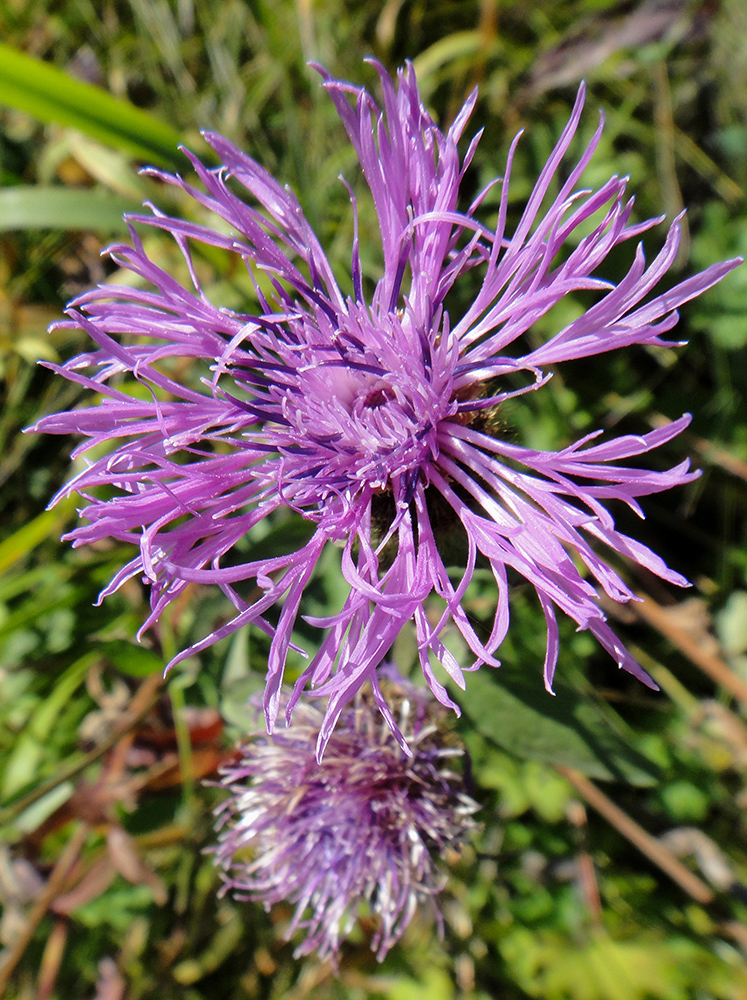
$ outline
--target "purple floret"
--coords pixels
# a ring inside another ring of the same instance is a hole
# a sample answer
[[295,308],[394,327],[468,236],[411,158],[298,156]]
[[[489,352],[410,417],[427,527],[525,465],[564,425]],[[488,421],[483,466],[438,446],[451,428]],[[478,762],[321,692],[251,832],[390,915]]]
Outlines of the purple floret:
[[[558,653],[557,608],[593,634],[621,667],[648,683],[647,676],[613,633],[599,604],[600,588],[614,601],[627,602],[634,593],[598,552],[606,547],[678,586],[687,583],[647,547],[619,532],[604,502],[619,499],[642,516],[637,499],[695,479],[686,461],[663,473],[620,464],[671,441],[690,421],[689,414],[647,434],[592,443],[599,431],[555,453],[522,447],[490,432],[491,416],[506,399],[539,389],[550,376],[547,366],[636,344],[666,345],[680,306],[719,282],[739,261],[722,262],[656,296],[651,293],[675,260],[681,232],[674,222],[658,255],[648,265],[638,244],[628,273],[616,286],[596,274],[613,248],[638,237],[662,219],[633,223],[625,178],[612,177],[596,191],[578,186],[601,136],[601,125],[574,167],[565,161],[583,109],[584,87],[514,229],[507,226],[509,180],[518,137],[510,147],[505,173],[463,210],[459,205],[460,183],[476,149],[478,134],[460,159],[458,144],[477,98],[473,92],[445,135],[422,106],[412,66],[399,72],[397,89],[379,65],[384,111],[364,89],[321,75],[358,156],[377,211],[385,266],[368,302],[364,295],[357,220],[351,262],[353,297],[343,294],[294,194],[221,136],[205,135],[224,165],[212,171],[186,152],[203,188],[154,170],[151,174],[183,190],[222,220],[216,229],[161,214],[131,218],[131,244],[111,247],[111,258],[137,278],[137,288],[115,283],[93,289],[71,303],[67,325],[87,330],[97,347],[55,370],[101,395],[97,405],[44,418],[36,430],[86,435],[77,455],[99,449],[62,493],[78,491],[86,500],[82,524],[69,534],[75,546],[108,538],[134,543],[138,553],[113,579],[102,598],[131,577],[145,577],[152,594],[146,630],[190,583],[218,585],[236,608],[233,619],[176,656],[177,663],[252,622],[271,636],[264,710],[270,730],[277,719],[284,666],[305,588],[329,542],[339,547],[348,596],[334,616],[306,619],[327,632],[298,682],[288,713],[305,685],[329,700],[317,747],[320,755],[342,710],[385,658],[404,625],[414,622],[420,665],[436,698],[456,709],[433,669],[436,661],[463,688],[463,670],[492,664],[509,626],[509,570],[526,579],[537,592],[547,623],[546,686],[550,691]],[[190,243],[226,250],[248,268],[257,289],[258,313],[239,314],[208,301],[191,263]],[[283,507],[300,513],[313,527],[309,541],[287,555],[239,561],[235,544]],[[490,635],[477,635],[461,604],[478,560],[491,567],[498,590]],[[185,288],[148,257],[133,223],[158,228],[172,235],[189,266],[193,288]],[[531,350],[522,336],[568,293],[594,293],[590,309]],[[477,292],[465,315],[451,318],[443,303],[457,280],[468,272]],[[464,563],[457,570],[444,558],[441,534],[445,510],[464,543]],[[206,363],[212,375],[201,388],[187,387],[174,374],[176,359]],[[444,645],[445,629],[456,626],[472,652],[472,663],[460,665]],[[496,228],[479,221],[480,203],[495,185],[501,185]],[[146,390],[132,396],[116,377],[128,373]],[[253,581],[262,593],[245,600],[235,586]],[[233,192],[243,186],[249,203]]]
[[447,850],[457,848],[476,825],[472,818],[479,806],[463,792],[461,776],[449,765],[463,753],[439,726],[444,710],[429,697],[426,689],[387,679],[383,684],[412,752],[408,757],[382,719],[368,689],[345,708],[319,765],[313,749],[324,714],[304,699],[296,708],[291,730],[270,737],[259,731],[242,749],[242,760],[223,769],[222,786],[230,795],[218,809],[219,844],[213,850],[215,863],[222,871],[225,888],[238,898],[259,901],[267,908],[287,900],[296,909],[285,934],[288,940],[301,930],[306,933],[294,955],[315,953],[335,961],[365,902],[375,925],[370,944],[379,959],[398,941],[418,910],[431,907],[441,923],[436,898],[446,883],[442,858]]

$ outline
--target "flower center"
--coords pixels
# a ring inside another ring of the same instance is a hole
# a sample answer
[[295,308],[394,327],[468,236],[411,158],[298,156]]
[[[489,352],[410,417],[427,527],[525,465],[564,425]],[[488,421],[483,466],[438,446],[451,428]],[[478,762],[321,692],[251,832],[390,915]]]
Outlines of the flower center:
[[363,399],[362,404],[364,408],[372,409],[376,409],[384,405],[387,401],[395,398],[394,393],[387,387],[383,386],[369,390]]
[[[322,316],[318,326],[302,321],[300,330],[291,323],[285,342],[257,331],[254,345],[265,353],[247,381],[256,387],[251,410],[263,420],[264,443],[277,450],[282,465],[286,496],[301,505],[317,509],[332,495],[355,495],[363,486],[380,493],[399,483],[400,499],[405,498],[438,453],[438,429],[442,420],[452,417],[458,405],[451,394],[453,352],[433,348],[425,334],[416,330],[410,317],[390,313],[378,314],[375,323],[369,313],[351,303],[345,322],[328,329]],[[275,354],[277,365],[267,361]]]

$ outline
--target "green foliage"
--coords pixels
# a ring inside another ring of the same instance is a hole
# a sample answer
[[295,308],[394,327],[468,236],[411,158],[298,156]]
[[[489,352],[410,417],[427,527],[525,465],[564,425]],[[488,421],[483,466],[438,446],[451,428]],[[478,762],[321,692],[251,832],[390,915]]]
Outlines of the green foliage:
[[123,198],[99,193],[95,191],[33,185],[12,187],[0,191],[0,230],[53,228],[69,230],[99,230],[105,232],[127,232],[123,217],[124,213],[139,210],[139,205]]
[[116,99],[102,90],[72,77],[57,67],[21,52],[8,45],[0,44],[0,98],[4,104],[30,114],[44,122],[54,122],[76,128],[107,144],[143,159],[166,165],[175,164],[179,133],[130,104]]
[[554,684],[554,696],[547,695],[537,674],[502,668],[495,677],[485,670],[469,677],[466,689],[459,699],[469,721],[484,738],[525,759],[542,761],[574,768],[585,774],[606,780],[626,781],[638,785],[650,785],[657,781],[656,768],[631,746],[631,734],[625,733],[620,720],[613,721],[614,713],[604,711],[588,695],[582,696],[561,680]]
[[[96,594],[130,555],[127,549],[72,550],[58,539],[74,516],[75,497],[46,512],[45,505],[69,474],[69,446],[19,433],[42,413],[77,405],[81,394],[33,366],[37,358],[57,361],[82,350],[83,338],[72,331],[44,332],[72,294],[109,276],[99,257],[103,239],[122,231],[121,214],[146,199],[209,223],[189,201],[136,173],[141,161],[186,169],[177,142],[200,148],[199,128],[219,129],[295,189],[345,285],[353,223],[341,172],[358,191],[364,267],[376,274],[375,223],[350,147],[306,60],[319,59],[337,75],[376,85],[361,57],[372,52],[391,69],[412,57],[429,107],[447,123],[473,85],[481,86],[475,120],[486,132],[465,182],[469,196],[502,171],[508,140],[526,125],[514,166],[509,210],[514,220],[566,117],[580,77],[591,91],[581,131],[590,136],[600,106],[608,124],[588,181],[628,173],[640,217],[690,208],[679,267],[694,269],[747,249],[747,55],[743,4],[623,5],[604,0],[543,3],[433,0],[345,3],[137,0],[95,5],[88,0],[13,0],[0,7],[0,371],[0,572],[0,942],[7,952],[30,930],[8,997],[281,998],[519,1000],[740,1000],[747,992],[743,968],[747,744],[744,714],[675,648],[635,619],[617,623],[665,692],[659,696],[616,674],[588,637],[563,624],[555,699],[541,687],[544,618],[518,585],[513,593],[514,625],[500,654],[504,666],[468,674],[455,739],[464,739],[482,829],[460,858],[448,858],[452,877],[443,898],[444,940],[421,913],[381,968],[370,955],[366,916],[344,952],[338,979],[312,959],[296,962],[282,936],[291,913],[222,898],[209,857],[216,791],[201,784],[254,720],[246,701],[263,683],[267,636],[246,630],[189,663],[159,690],[161,666],[172,653],[226,618],[226,599],[196,587],[140,645],[133,638],[146,613],[146,595],[136,580],[95,608]],[[630,527],[694,582],[700,603],[681,613],[698,645],[745,678],[747,387],[747,268],[683,310],[684,352],[644,350],[563,366],[545,390],[505,406],[501,434],[536,447],[557,447],[598,426],[633,433],[692,408],[694,434],[671,443],[659,460],[673,464],[692,451],[707,474],[687,491],[647,501],[648,522]],[[680,861],[715,889],[715,904],[697,903],[581,801],[577,790],[555,764],[605,782],[605,792],[643,827],[681,846]],[[251,282],[216,251],[195,259],[206,295],[229,308],[253,301]],[[55,909],[30,926],[39,889],[81,829],[83,848]],[[333,614],[346,596],[332,549],[308,591],[308,614]],[[300,544],[310,526],[300,518],[277,519],[253,545],[266,556]],[[496,599],[491,577],[478,573],[465,601],[475,628],[484,628]],[[528,334],[539,341],[585,308],[581,298],[568,300]],[[143,234],[157,263],[182,277],[181,256],[158,233]],[[404,633],[394,653],[403,670],[414,664],[413,638]],[[475,291],[465,281],[448,305],[457,315]],[[315,633],[300,622],[294,641],[310,649]],[[621,253],[608,263],[614,280],[630,260]],[[469,659],[459,635],[450,635],[455,656]],[[652,232],[645,239],[649,259],[662,240]],[[497,211],[496,191],[484,210]]]
[[729,976],[712,955],[688,939],[675,937],[668,940],[615,941],[603,933],[594,934],[582,944],[569,947],[565,939],[553,934],[533,935],[522,929],[508,936],[502,944],[502,951],[516,971],[518,980],[530,996],[551,1000],[562,1000],[569,996],[583,1000],[685,1000],[691,995],[689,988],[695,977],[702,991],[717,991],[716,995],[737,995],[746,980],[741,970],[734,968]]
[[[747,280],[743,268],[734,275],[734,280],[719,294],[716,308],[705,309],[700,302],[694,309],[691,321],[695,329],[704,331],[719,347],[729,351],[735,351],[747,347],[747,326],[744,319],[747,308]],[[705,207],[702,231],[693,242],[691,259],[695,267],[707,266],[706,262],[716,259],[713,255],[742,255],[747,253],[747,234],[742,219],[734,216],[723,202],[711,202]]]

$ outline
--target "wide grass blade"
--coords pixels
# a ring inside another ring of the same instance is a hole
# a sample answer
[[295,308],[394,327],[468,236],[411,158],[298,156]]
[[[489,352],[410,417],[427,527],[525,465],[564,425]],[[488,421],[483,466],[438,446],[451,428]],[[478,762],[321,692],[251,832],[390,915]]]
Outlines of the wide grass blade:
[[126,150],[136,157],[149,163],[170,167],[181,164],[177,149],[180,139],[178,132],[149,114],[95,86],[74,78],[51,64],[0,43],[0,103],[26,112],[46,122],[53,122],[74,127],[110,146]]
[[122,213],[138,211],[140,207],[138,202],[109,193],[94,189],[36,185],[10,187],[0,190],[0,232],[12,230],[50,228],[69,230],[95,230],[111,233],[128,231]]

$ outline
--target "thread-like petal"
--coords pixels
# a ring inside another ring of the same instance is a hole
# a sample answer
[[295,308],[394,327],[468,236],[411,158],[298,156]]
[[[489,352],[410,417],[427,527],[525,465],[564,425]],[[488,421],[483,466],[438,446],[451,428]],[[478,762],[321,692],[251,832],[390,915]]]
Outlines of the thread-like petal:
[[[739,261],[721,262],[657,295],[655,289],[675,259],[680,237],[676,219],[651,263],[635,242],[661,219],[634,222],[626,180],[614,176],[593,191],[580,185],[600,139],[602,122],[576,162],[568,162],[584,105],[584,87],[513,231],[508,226],[508,187],[519,136],[511,145],[504,174],[462,209],[459,188],[478,137],[460,158],[458,146],[476,102],[471,94],[449,131],[442,133],[422,104],[412,65],[393,80],[374,62],[384,94],[383,109],[363,88],[320,74],[362,165],[378,217],[384,266],[369,300],[365,301],[355,195],[355,238],[351,256],[354,298],[346,298],[295,194],[220,135],[205,135],[224,165],[211,170],[187,152],[199,184],[154,170],[217,217],[216,227],[170,217],[156,208],[130,220],[130,242],[111,247],[112,260],[136,279],[93,288],[74,301],[63,325],[86,330],[95,346],[54,370],[99,395],[101,404],[43,418],[35,430],[86,436],[75,455],[91,458],[64,490],[83,495],[82,522],[68,536],[75,546],[111,538],[137,545],[139,552],[103,593],[140,574],[152,591],[147,628],[191,583],[218,585],[234,604],[235,616],[176,657],[176,663],[252,622],[271,638],[265,712],[271,728],[277,716],[285,662],[306,587],[327,545],[338,545],[348,595],[328,617],[306,619],[326,632],[287,705],[289,711],[306,683],[329,700],[319,742],[320,755],[344,707],[383,662],[402,628],[413,622],[420,664],[437,700],[454,706],[434,665],[463,685],[463,671],[493,663],[509,626],[508,571],[524,577],[537,591],[549,631],[544,681],[550,689],[558,655],[557,608],[597,638],[623,669],[645,676],[606,623],[598,592],[625,603],[633,593],[607,559],[611,551],[680,586],[686,582],[646,547],[617,531],[608,501],[621,501],[642,516],[638,498],[693,480],[686,462],[664,471],[623,464],[665,444],[687,424],[688,416],[648,433],[601,440],[594,433],[555,452],[535,451],[488,432],[490,410],[543,387],[551,373],[544,367],[637,344],[666,345],[681,306],[722,279]],[[237,313],[207,299],[192,263],[190,246],[201,243],[221,248],[249,270],[258,293],[256,313]],[[239,559],[234,547],[283,507],[310,521],[309,539],[288,555]],[[461,604],[479,559],[490,566],[498,588],[490,635],[478,635]],[[577,291],[595,299],[582,315],[530,350],[522,337],[563,298]],[[190,272],[187,288],[150,259],[135,225],[154,227],[172,236]],[[449,317],[444,297],[465,274],[481,277],[471,305],[462,317]],[[607,255],[630,243],[630,267],[617,285],[603,271]],[[477,217],[486,192],[501,184],[496,228]],[[475,658],[459,665],[443,640],[456,627]],[[442,555],[447,535],[462,542],[463,566]],[[185,362],[204,369],[201,384],[179,380]],[[256,584],[247,602],[233,588],[246,582]]]

